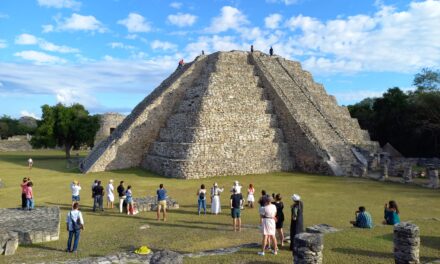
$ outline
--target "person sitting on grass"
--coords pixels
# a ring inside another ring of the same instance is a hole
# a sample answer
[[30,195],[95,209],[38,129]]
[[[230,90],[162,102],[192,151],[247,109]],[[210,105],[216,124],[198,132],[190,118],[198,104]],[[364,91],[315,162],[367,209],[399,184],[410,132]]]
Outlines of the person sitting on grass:
[[399,210],[397,204],[394,200],[390,200],[388,204],[389,205],[385,204],[384,213],[384,217],[385,219],[382,224],[393,225],[400,223]]
[[371,215],[366,210],[364,206],[360,206],[358,211],[355,212],[355,221],[350,221],[351,225],[352,223],[354,227],[361,228],[371,228],[373,227],[373,223]]

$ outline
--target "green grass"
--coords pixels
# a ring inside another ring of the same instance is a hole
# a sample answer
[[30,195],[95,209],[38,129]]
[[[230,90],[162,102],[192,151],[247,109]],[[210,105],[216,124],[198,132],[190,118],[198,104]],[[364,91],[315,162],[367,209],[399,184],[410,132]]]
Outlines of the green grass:
[[[62,210],[62,219],[60,241],[20,247],[15,255],[8,257],[0,256],[0,262],[29,263],[57,260],[65,260],[74,257],[63,252],[66,245],[65,216],[71,204],[70,182],[74,179],[78,179],[84,188],[81,194],[81,204],[85,219],[85,230],[81,236],[79,257],[100,256],[128,250],[145,244],[154,249],[168,249],[183,252],[194,252],[261,241],[261,236],[255,227],[258,223],[257,209],[246,209],[242,214],[243,224],[252,225],[239,233],[232,232],[228,206],[229,192],[225,193],[221,198],[223,213],[217,216],[210,215],[202,216],[196,215],[196,191],[202,182],[209,187],[215,181],[229,189],[236,178],[244,185],[254,183],[258,192],[265,188],[269,193],[280,192],[285,198],[284,203],[290,205],[290,195],[297,192],[302,196],[305,208],[304,214],[306,226],[322,223],[326,223],[344,230],[337,233],[325,235],[324,263],[394,263],[392,253],[393,247],[391,226],[377,226],[372,230],[363,230],[351,228],[347,221],[351,221],[358,206],[363,205],[371,212],[376,225],[382,221],[384,203],[391,199],[395,199],[401,208],[401,221],[412,220],[420,227],[422,243],[420,255],[423,262],[440,258],[440,222],[432,218],[440,219],[440,192],[419,187],[342,177],[333,177],[295,173],[275,173],[264,175],[231,176],[197,180],[181,180],[165,178],[137,169],[98,173],[83,175],[74,170],[66,169],[63,153],[55,151],[36,151],[27,153],[0,153],[0,171],[5,187],[0,190],[0,208],[17,207],[20,203],[20,191],[19,184],[24,176],[30,176],[34,182],[35,201],[37,206],[49,206],[58,205]],[[156,222],[154,212],[144,212],[132,217],[118,214],[117,209],[108,210],[103,213],[92,213],[90,208],[92,204],[90,186],[94,179],[100,179],[106,183],[113,178],[117,184],[121,179],[133,186],[134,197],[153,195],[159,183],[164,183],[169,195],[180,203],[180,209],[171,211],[167,222]],[[263,257],[257,256],[258,249],[244,249],[231,255],[186,259],[186,263],[292,263],[290,252],[285,249],[277,256],[267,255]],[[27,157],[34,158],[34,168],[30,172],[27,168]],[[140,230],[139,227],[146,224],[150,225],[150,229]],[[288,219],[290,209],[284,209]],[[288,229],[289,223],[284,225]]]

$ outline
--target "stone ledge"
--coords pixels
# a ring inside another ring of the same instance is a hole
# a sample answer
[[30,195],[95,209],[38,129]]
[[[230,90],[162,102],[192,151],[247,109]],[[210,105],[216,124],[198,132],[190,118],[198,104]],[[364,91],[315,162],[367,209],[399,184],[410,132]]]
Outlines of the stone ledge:
[[[148,197],[133,198],[133,202],[136,209],[137,208],[139,212],[148,211],[153,211],[157,210],[157,197],[153,196],[146,196]],[[170,197],[166,199],[167,205],[167,209],[179,209],[179,205],[176,200],[172,199]]]

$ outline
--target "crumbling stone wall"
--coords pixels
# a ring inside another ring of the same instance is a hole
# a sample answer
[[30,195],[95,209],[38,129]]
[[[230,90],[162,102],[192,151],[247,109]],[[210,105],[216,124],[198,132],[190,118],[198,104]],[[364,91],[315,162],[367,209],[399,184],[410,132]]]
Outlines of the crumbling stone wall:
[[100,128],[97,132],[95,136],[94,146],[98,145],[101,141],[108,137],[116,128],[116,127],[120,125],[126,116],[118,113],[106,113],[100,116]]

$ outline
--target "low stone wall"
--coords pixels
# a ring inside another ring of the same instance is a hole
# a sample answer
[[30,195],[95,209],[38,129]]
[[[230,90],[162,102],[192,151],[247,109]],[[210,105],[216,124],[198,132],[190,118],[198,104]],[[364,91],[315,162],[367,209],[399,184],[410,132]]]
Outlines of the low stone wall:
[[0,255],[4,254],[5,255],[13,255],[18,247],[18,242],[19,244],[18,238],[18,234],[15,232],[9,232],[5,230],[0,230]]
[[7,234],[10,236],[11,233],[18,237],[18,243],[21,245],[25,245],[44,242],[54,241],[59,239],[60,227],[60,211],[58,207],[39,207],[31,211],[16,209],[0,209],[0,234]]
[[0,140],[0,152],[17,151],[27,151],[32,150],[32,146],[30,144],[27,140],[19,140],[21,141],[13,140]]
[[[148,211],[153,211],[157,210],[157,197],[155,196],[146,196],[148,197],[133,198],[133,202],[136,209],[137,208],[139,212]],[[171,198],[167,198],[166,200],[167,204],[167,209],[178,209],[179,205],[176,201]]]

